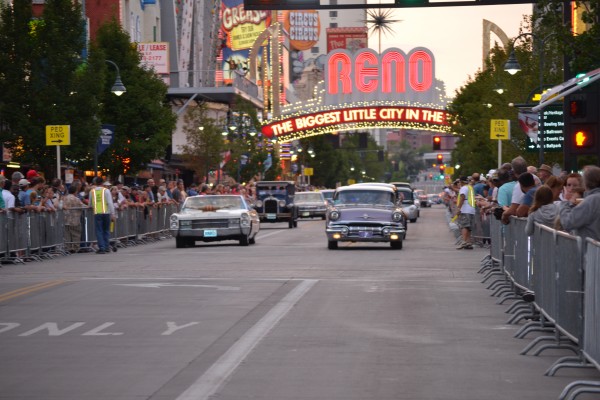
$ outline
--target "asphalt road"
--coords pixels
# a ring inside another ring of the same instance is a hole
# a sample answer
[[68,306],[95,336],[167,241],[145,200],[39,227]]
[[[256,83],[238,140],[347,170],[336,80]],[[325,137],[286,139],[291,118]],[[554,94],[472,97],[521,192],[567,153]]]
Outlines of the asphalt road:
[[194,248],[176,249],[172,238],[103,255],[81,254],[22,265],[4,265],[0,270],[0,399],[21,400],[193,400],[215,399],[322,400],[532,400],[557,398],[564,386],[576,379],[599,379],[598,374],[588,370],[563,370],[552,379],[542,374],[563,352],[553,351],[538,357],[518,355],[528,341],[512,338],[519,326],[507,325],[506,306],[496,305],[477,272],[487,249],[454,250],[454,237],[447,228],[443,207],[422,210],[419,222],[410,224],[403,250],[394,250],[385,244],[341,244],[338,250],[328,250],[322,220],[300,220],[298,229],[287,229],[286,224],[264,224],[255,245],[241,247],[235,242],[198,245]]

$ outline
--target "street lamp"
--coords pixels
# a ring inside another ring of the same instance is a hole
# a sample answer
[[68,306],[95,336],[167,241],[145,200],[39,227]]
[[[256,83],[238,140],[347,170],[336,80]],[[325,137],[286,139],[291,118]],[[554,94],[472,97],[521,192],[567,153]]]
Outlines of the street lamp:
[[105,62],[110,64],[115,67],[117,73],[115,81],[111,89],[111,92],[116,95],[120,96],[127,91],[124,85],[121,80],[119,67],[118,67],[116,63],[110,60],[105,60]]
[[[508,59],[504,66],[504,70],[508,72],[509,74],[514,75],[522,69],[516,57],[514,49],[514,43],[521,38],[525,36],[531,36],[534,40],[538,40],[540,44],[538,52],[539,56],[539,89],[541,93],[544,87],[543,80],[545,45],[549,37],[556,35],[555,33],[551,33],[542,39],[538,39],[537,35],[530,32],[526,32],[517,36],[511,45],[511,51]],[[542,115],[538,120],[538,125],[539,165],[544,164],[544,146],[543,123],[543,110]]]

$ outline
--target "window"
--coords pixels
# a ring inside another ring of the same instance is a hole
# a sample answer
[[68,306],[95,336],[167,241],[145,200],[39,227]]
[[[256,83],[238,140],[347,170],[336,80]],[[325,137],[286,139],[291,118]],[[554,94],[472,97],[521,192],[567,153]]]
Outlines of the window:
[[338,23],[330,23],[329,26],[331,28],[336,28],[338,27]]
[[329,13],[329,17],[334,18],[336,18],[338,15],[338,11],[330,11]]
[[311,54],[319,54],[319,47],[317,46],[313,47],[311,49]]

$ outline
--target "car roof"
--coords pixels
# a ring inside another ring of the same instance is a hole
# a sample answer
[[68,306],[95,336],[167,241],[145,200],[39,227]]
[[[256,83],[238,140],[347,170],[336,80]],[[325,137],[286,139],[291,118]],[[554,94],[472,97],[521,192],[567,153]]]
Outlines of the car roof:
[[408,187],[412,189],[412,185],[408,182],[390,182],[390,184],[392,184],[398,187]]
[[338,192],[343,191],[347,191],[363,189],[375,190],[377,191],[392,192],[392,194],[395,190],[391,187],[386,184],[381,185],[371,184],[362,184],[358,183],[360,184],[355,184],[347,186],[343,186],[336,189]]
[[257,184],[255,185],[275,185],[286,184],[290,184],[294,185],[296,184],[292,181],[259,181],[255,183]]

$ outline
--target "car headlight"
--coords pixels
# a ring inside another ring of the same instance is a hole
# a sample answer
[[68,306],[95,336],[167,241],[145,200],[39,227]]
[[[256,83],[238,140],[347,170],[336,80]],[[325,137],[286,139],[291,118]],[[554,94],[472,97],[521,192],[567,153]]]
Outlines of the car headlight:
[[392,215],[392,220],[395,222],[400,222],[402,219],[402,214],[399,212],[394,212]]
[[283,207],[282,208],[286,206],[286,204],[285,200],[279,200],[278,205],[279,203],[279,207]]
[[245,227],[250,226],[251,222],[250,217],[248,213],[242,213],[240,220],[240,225]]
[[173,229],[177,229],[178,227],[178,219],[176,215],[171,215],[170,220],[170,228]]
[[180,226],[183,227],[191,227],[192,223],[192,221],[190,220],[183,220],[179,222]]
[[260,208],[261,206],[262,208],[263,204],[262,200],[256,200],[254,204],[256,208],[257,207]]
[[340,218],[340,214],[339,211],[335,210],[334,210],[329,213],[329,218],[331,221],[335,221],[339,219]]

